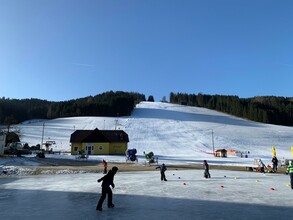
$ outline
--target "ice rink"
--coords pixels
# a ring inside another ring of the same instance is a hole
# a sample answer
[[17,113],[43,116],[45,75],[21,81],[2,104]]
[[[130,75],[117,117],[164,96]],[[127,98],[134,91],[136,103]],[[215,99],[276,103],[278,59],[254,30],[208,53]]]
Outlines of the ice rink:
[[293,211],[293,192],[289,184],[289,176],[282,174],[263,174],[251,172],[211,170],[212,179],[203,179],[203,170],[168,170],[166,174],[168,182],[161,182],[159,171],[133,172],[118,172],[115,177],[114,200],[115,208],[109,210],[105,200],[102,212],[94,210],[101,193],[101,187],[97,180],[103,174],[72,174],[7,177],[0,177],[0,193],[1,219],[10,220],[23,219],[68,219],[72,220],[89,219],[166,219],[266,219],[291,219]]

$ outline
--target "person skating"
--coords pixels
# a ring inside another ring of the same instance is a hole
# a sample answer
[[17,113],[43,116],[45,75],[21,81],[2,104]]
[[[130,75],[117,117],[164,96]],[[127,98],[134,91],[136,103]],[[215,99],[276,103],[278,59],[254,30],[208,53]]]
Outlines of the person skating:
[[108,208],[113,208],[114,206],[113,202],[112,204],[113,195],[112,191],[110,187],[111,185],[113,189],[115,187],[114,182],[114,175],[117,173],[118,169],[115,165],[108,173],[101,178],[96,181],[99,182],[103,181],[101,186],[102,188],[102,194],[97,205],[96,210],[102,211],[102,206],[105,199],[108,194]]
[[278,160],[276,156],[275,155],[272,159],[273,168],[272,169],[273,172],[277,172]]
[[289,161],[289,164],[287,168],[286,174],[289,174],[290,178],[290,183],[292,191],[293,189],[293,162],[291,161]]
[[209,166],[206,160],[203,161],[204,176],[206,178],[211,178],[211,176],[209,172]]
[[159,168],[160,169],[161,177],[161,181],[167,181],[165,174],[165,172],[167,169],[167,168],[164,163],[160,166],[156,167],[157,170]]
[[265,174],[265,169],[267,169],[267,168],[264,163],[263,163],[261,159],[259,159],[260,172],[264,174]]
[[105,174],[107,174],[107,162],[104,160],[103,159],[102,164],[104,169],[103,172]]

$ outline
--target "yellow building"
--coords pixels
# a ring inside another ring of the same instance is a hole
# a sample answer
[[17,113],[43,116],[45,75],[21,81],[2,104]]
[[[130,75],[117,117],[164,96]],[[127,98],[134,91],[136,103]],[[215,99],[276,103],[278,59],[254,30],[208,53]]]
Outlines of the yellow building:
[[70,140],[71,146],[71,154],[74,155],[82,154],[95,155],[124,155],[128,147],[129,138],[127,133],[122,130],[101,130],[97,129],[91,130],[77,130],[71,134]]

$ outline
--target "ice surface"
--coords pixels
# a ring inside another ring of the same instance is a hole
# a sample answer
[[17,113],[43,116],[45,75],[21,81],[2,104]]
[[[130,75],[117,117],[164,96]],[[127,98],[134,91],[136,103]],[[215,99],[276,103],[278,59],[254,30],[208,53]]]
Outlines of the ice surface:
[[168,182],[161,182],[159,171],[133,172],[117,172],[114,182],[117,188],[113,188],[115,209],[107,209],[105,200],[102,212],[94,210],[101,193],[100,183],[96,181],[103,174],[77,174],[28,176],[20,178],[0,178],[0,195],[1,219],[65,219],[118,219],[122,220],[139,219],[292,219],[293,190],[288,186],[289,176],[277,174],[263,174],[252,172],[211,170],[212,179],[203,179],[203,170],[168,170],[166,174]]

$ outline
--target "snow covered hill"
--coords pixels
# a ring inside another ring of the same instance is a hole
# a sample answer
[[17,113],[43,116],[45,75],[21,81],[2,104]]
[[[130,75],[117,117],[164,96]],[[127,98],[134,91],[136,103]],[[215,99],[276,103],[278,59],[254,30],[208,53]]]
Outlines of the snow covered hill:
[[[40,120],[28,121],[18,125],[18,128],[21,132],[21,141],[29,144],[30,146],[40,144],[43,136],[44,141],[51,140],[57,141],[54,150],[69,151],[70,147],[69,139],[71,134],[77,129],[121,129],[128,133],[130,141],[129,148],[137,148],[139,156],[143,157],[143,151],[147,153],[152,151],[158,156],[166,161],[198,162],[204,159],[215,160],[211,153],[214,150],[223,148],[244,151],[250,151],[249,158],[262,158],[270,160],[272,145],[276,148],[278,158],[291,158],[291,147],[293,144],[293,127],[280,126],[264,124],[245,120],[222,113],[204,108],[184,106],[180,105],[158,102],[143,102],[138,104],[130,117],[121,117],[117,118],[109,117],[82,117],[60,118],[46,121]],[[229,156],[226,162],[231,164],[240,162],[243,158]]]

